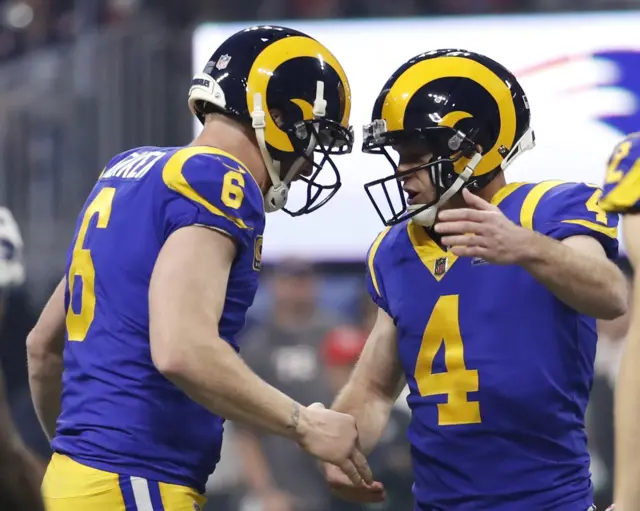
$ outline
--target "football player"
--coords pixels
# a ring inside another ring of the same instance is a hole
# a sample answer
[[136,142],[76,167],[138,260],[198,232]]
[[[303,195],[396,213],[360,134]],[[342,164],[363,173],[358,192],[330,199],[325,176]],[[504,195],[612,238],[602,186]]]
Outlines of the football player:
[[619,213],[624,215],[623,230],[625,245],[630,261],[634,268],[634,284],[633,307],[625,349],[616,386],[615,414],[616,420],[615,458],[616,459],[614,493],[616,505],[615,509],[619,511],[640,511],[640,440],[637,433],[638,419],[640,412],[640,377],[637,370],[637,362],[640,358],[640,217],[640,143],[640,132],[636,132],[623,139],[616,147],[609,160],[600,205],[604,210],[613,214]]
[[[11,420],[9,407],[6,399],[2,374],[0,372],[0,502],[2,510],[11,511],[32,510],[37,511],[44,510],[39,487],[39,478],[41,471],[37,462],[22,441]],[[18,226],[10,211],[4,207],[0,207],[0,321],[1,323],[5,305],[4,292],[7,288],[21,284],[24,280],[24,267],[21,255],[23,243]]]
[[[264,213],[283,209],[293,215],[308,213],[325,204],[341,184],[332,155],[350,152],[353,140],[349,122],[351,95],[346,75],[334,55],[312,37],[280,26],[251,27],[230,37],[214,53],[202,73],[193,78],[188,105],[205,128],[189,147],[140,147],[115,156],[105,167],[79,216],[64,275],[28,339],[31,390],[38,415],[55,451],[42,484],[48,511],[200,509],[206,480],[219,459],[224,416],[293,439],[308,453],[341,466],[359,485],[370,479],[369,467],[358,449],[354,418],[315,406],[305,408],[258,378],[239,358],[236,338],[255,295],[260,271]],[[289,184],[299,178],[306,186],[306,202],[298,209],[286,208]],[[317,177],[327,171],[335,177],[332,185],[322,184]]]
[[[616,215],[609,215],[597,205],[602,190],[585,184],[554,181],[506,183],[504,172],[517,156],[535,146],[528,101],[515,76],[497,62],[471,51],[444,49],[421,54],[402,65],[385,84],[373,107],[372,122],[365,129],[364,152],[383,154],[393,167],[393,174],[365,185],[387,228],[374,240],[367,257],[368,291],[380,310],[357,367],[332,408],[356,416],[361,445],[366,454],[377,442],[393,405],[406,380],[412,417],[408,435],[412,448],[416,510],[534,510],[587,511],[594,504],[584,419],[592,379],[596,340],[595,318],[614,318],[626,311],[625,278],[610,259],[617,254]],[[382,484],[355,489],[337,467],[324,466],[331,487],[343,497],[359,501],[376,501],[385,498]],[[374,192],[382,187],[386,191],[381,202]]]

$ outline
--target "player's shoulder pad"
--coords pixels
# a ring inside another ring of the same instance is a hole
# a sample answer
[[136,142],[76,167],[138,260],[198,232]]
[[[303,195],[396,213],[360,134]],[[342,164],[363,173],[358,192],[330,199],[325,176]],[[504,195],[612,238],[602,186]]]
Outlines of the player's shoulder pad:
[[598,203],[602,195],[602,190],[596,185],[591,184],[559,181],[545,181],[534,186],[524,200],[522,209],[521,218],[523,227],[528,227],[559,240],[578,235],[587,235],[598,239],[610,255],[617,251],[617,238],[618,216],[614,214],[607,214]]
[[229,233],[235,236],[236,231],[250,231],[260,227],[264,220],[265,211],[262,193],[257,183],[247,168],[238,160],[230,154],[212,147],[187,147],[176,150],[167,160],[162,171],[162,178],[166,187],[193,204],[197,208],[199,215],[198,223],[221,229],[228,232],[230,227],[233,232]]
[[623,213],[640,212],[640,131],[626,136],[614,149],[608,161],[606,175],[603,187],[603,195],[600,202],[603,209],[610,212]]

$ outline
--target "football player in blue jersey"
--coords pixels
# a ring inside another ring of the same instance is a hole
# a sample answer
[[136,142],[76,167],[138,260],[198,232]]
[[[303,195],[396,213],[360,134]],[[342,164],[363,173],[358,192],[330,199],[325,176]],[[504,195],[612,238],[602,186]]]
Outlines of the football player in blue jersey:
[[[358,448],[355,418],[314,405],[305,408],[260,379],[240,360],[236,339],[258,286],[265,213],[283,209],[293,215],[308,213],[323,205],[341,186],[333,156],[351,151],[353,139],[349,123],[351,92],[340,62],[321,43],[306,35],[280,26],[251,27],[232,36],[216,50],[202,73],[193,78],[188,105],[205,128],[189,147],[140,147],[117,155],[106,165],[80,214],[68,257],[66,273],[28,339],[31,389],[36,410],[55,451],[44,479],[43,491],[48,511],[191,510],[202,507],[205,482],[219,460],[224,418],[236,420],[294,440],[310,454],[341,466],[359,485],[371,480],[370,469]],[[296,178],[306,185],[306,202],[298,209],[286,208],[289,185]],[[334,182],[323,185],[318,176],[328,171]]]
[[[38,477],[41,471],[36,460],[24,444],[11,419],[10,412],[5,393],[2,373],[0,370],[0,506],[3,511],[18,511],[27,510],[40,511],[44,509],[40,493]],[[9,209],[0,206],[0,322],[2,321],[5,305],[5,289],[24,282],[24,267],[21,255],[23,243],[18,226]]]
[[[363,452],[372,450],[385,426],[390,408],[407,382],[412,419],[408,432],[414,467],[416,511],[517,510],[587,511],[594,504],[584,420],[592,380],[596,341],[595,318],[615,318],[626,310],[626,287],[623,275],[610,259],[617,255],[616,215],[609,215],[597,204],[602,190],[586,184],[555,181],[506,183],[504,171],[519,154],[535,146],[528,101],[515,76],[501,65],[485,56],[462,50],[439,50],[421,54],[402,65],[390,78],[375,102],[371,123],[365,129],[363,151],[385,155],[394,168],[391,175],[365,185],[387,228],[374,240],[367,257],[368,291],[380,310],[357,367],[332,408],[356,417]],[[352,501],[377,501],[385,498],[382,484],[354,488],[336,466],[324,466],[333,491]],[[374,194],[381,186],[387,191],[382,202]]]
[[626,136],[615,148],[609,160],[600,205],[608,213],[624,215],[623,224],[623,234],[627,253],[634,270],[633,310],[624,353],[616,386],[615,422],[616,426],[615,453],[616,462],[614,492],[616,505],[615,509],[619,511],[640,511],[640,441],[637,430],[640,413],[640,376],[637,369],[637,362],[640,358],[640,183],[640,131]]

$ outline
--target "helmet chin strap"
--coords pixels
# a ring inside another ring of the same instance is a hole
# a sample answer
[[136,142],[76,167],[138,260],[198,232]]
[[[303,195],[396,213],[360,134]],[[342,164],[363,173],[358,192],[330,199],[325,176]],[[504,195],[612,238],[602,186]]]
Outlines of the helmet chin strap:
[[[472,158],[454,183],[442,196],[437,203],[424,210],[412,217],[413,221],[425,227],[432,227],[435,222],[438,209],[457,192],[458,192],[471,176],[482,157],[481,153],[476,153]],[[532,128],[529,128],[517,142],[501,164],[501,169],[504,170],[511,164],[514,159],[525,151],[535,147],[535,136]],[[424,206],[420,205],[412,205],[407,208],[409,212],[414,211]]]
[[[482,158],[482,154],[476,153],[467,164],[462,172],[455,181],[442,195],[436,203],[411,217],[414,222],[425,227],[432,227],[435,222],[437,213],[440,207],[460,190],[472,175],[476,167]],[[409,213],[423,207],[423,205],[416,204],[408,207]]]
[[[280,179],[281,171],[281,162],[273,159],[268,151],[265,135],[266,122],[265,118],[266,114],[262,107],[263,102],[261,93],[255,93],[253,98],[252,125],[255,131],[259,148],[272,184],[265,195],[265,212],[271,213],[282,209],[287,203],[290,184],[305,163],[307,157],[311,156],[317,144],[317,139],[314,133],[311,134],[309,142],[303,156],[298,157],[293,163],[284,179]],[[314,120],[326,116],[326,107],[327,103],[324,97],[324,82],[318,80],[317,84],[316,97],[314,101],[313,110]]]

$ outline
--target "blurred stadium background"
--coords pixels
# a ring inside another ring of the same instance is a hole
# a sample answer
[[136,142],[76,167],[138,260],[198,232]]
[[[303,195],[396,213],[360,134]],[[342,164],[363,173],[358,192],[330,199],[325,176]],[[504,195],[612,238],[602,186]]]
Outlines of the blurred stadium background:
[[[372,102],[389,73],[412,55],[439,47],[461,47],[484,53],[507,65],[520,76],[531,103],[539,147],[509,170],[508,180],[561,179],[600,182],[608,152],[623,134],[640,129],[640,9],[640,0],[303,0],[1,0],[0,5],[0,205],[12,210],[24,238],[24,253],[4,255],[24,258],[27,278],[22,285],[2,291],[0,351],[14,418],[24,438],[45,463],[50,453],[31,407],[25,367],[25,339],[42,305],[62,273],[77,214],[102,167],[114,153],[138,145],[181,145],[189,143],[197,129],[185,104],[191,73],[200,70],[216,46],[235,30],[259,21],[287,24],[322,40],[343,63],[354,92],[352,121],[357,135],[355,153],[339,160],[345,186],[331,204],[311,216],[292,219],[278,212],[269,218],[264,248],[264,282],[245,331],[245,357],[258,373],[302,402],[330,401],[357,356],[370,321],[371,308],[364,292],[364,254],[381,225],[362,188],[363,181],[388,170],[385,162],[359,153],[360,126],[368,121]],[[386,507],[358,507],[332,501],[312,462],[290,444],[229,425],[221,465],[208,486],[210,509],[236,511],[342,511],[364,509],[410,510],[411,467],[404,432],[409,417],[402,397],[380,446],[371,460],[375,471],[391,492]],[[627,325],[626,318],[599,324],[600,342],[588,424],[598,508],[603,509],[611,502],[612,454],[612,392]],[[630,272],[623,256],[619,264]]]

